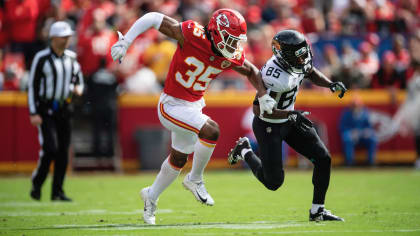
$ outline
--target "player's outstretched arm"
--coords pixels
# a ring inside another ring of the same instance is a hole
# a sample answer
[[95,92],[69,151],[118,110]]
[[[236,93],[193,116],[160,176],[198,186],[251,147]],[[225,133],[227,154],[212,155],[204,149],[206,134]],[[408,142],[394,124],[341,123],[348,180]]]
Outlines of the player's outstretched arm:
[[131,44],[138,36],[146,31],[152,27],[158,30],[165,35],[178,41],[182,47],[184,40],[180,23],[174,19],[160,13],[155,12],[151,12],[146,14],[138,19],[130,28],[128,32],[124,36],[118,31],[119,38],[118,42],[113,45],[111,49],[111,54],[114,60],[121,60],[125,55],[128,48]]
[[262,81],[263,81],[260,73],[256,66],[252,64],[252,63],[245,59],[245,60],[242,66],[234,67],[233,70],[247,77],[247,78],[253,86],[257,91],[258,98],[266,94],[267,92],[265,86],[264,86]]
[[247,60],[245,60],[243,65],[239,67],[234,67],[233,69],[239,73],[247,77],[247,78],[253,86],[257,91],[257,94],[258,100],[260,104],[260,110],[261,114],[268,113],[266,114],[271,114],[275,104],[275,100],[268,95],[265,86],[264,86],[261,74],[257,68],[252,63]]
[[324,87],[330,88],[331,92],[340,91],[339,97],[342,98],[347,90],[343,83],[341,82],[333,82],[330,80],[320,71],[317,68],[313,67],[313,68],[306,76],[306,78],[310,79],[313,83],[319,86]]

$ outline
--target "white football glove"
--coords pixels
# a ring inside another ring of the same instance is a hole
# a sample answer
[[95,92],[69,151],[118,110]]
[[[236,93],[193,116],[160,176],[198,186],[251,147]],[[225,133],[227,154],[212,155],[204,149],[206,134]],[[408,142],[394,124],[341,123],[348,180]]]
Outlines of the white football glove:
[[266,94],[261,97],[258,98],[260,110],[260,115],[261,117],[264,113],[265,112],[268,114],[272,114],[272,111],[276,103],[276,101],[271,97],[267,94]]
[[118,31],[119,40],[111,47],[111,55],[114,61],[118,60],[120,64],[125,55],[126,55],[127,50],[131,43],[126,40],[125,39],[121,32]]

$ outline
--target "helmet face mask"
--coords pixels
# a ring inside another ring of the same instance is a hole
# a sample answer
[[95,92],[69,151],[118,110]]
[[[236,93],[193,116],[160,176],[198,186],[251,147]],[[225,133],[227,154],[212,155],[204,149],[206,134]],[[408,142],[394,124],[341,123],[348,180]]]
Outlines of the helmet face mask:
[[215,12],[214,12],[211,18],[207,27],[210,33],[212,42],[218,51],[226,58],[233,59],[239,55],[240,56],[243,50],[242,45],[247,40],[246,33],[246,25],[245,21],[239,12],[229,9],[221,9]]
[[312,68],[312,53],[310,48],[302,34],[296,31],[292,30],[285,30],[281,31],[275,35],[272,41],[272,48],[273,52],[276,57],[284,67],[294,73],[301,74],[305,74],[309,72]]

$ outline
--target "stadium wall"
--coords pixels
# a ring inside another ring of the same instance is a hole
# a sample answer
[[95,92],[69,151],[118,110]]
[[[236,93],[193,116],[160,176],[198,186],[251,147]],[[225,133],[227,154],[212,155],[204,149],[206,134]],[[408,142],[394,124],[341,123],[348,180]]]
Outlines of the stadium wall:
[[[0,97],[0,172],[16,172],[31,171],[36,165],[39,147],[36,128],[30,125],[28,117],[27,98],[25,93],[15,92],[1,92]],[[249,108],[255,94],[251,92],[226,91],[218,93],[214,92],[206,94],[206,107],[203,111],[219,124],[221,132],[220,138],[210,163],[210,167],[227,167],[226,158],[228,152],[239,136],[243,136],[247,132],[241,125],[244,114]],[[122,167],[127,170],[139,169],[138,147],[133,135],[139,129],[152,126],[164,128],[159,123],[156,108],[159,96],[126,94],[119,97],[118,127],[119,141],[122,152]],[[326,128],[327,145],[333,157],[333,164],[341,164],[343,160],[340,137],[338,130],[338,123],[341,111],[352,102],[352,93],[347,94],[343,99],[339,99],[328,91],[301,91],[297,98],[296,109],[307,110],[311,112],[310,118]],[[378,163],[402,164],[411,163],[415,160],[414,143],[412,135],[403,137],[397,134],[379,145],[377,156]],[[391,98],[387,91],[379,90],[358,91],[358,95],[365,105],[371,109],[392,116],[406,97],[404,92],[396,93],[396,104]],[[290,149],[289,154],[289,164],[296,165],[296,154]],[[363,158],[364,151],[358,152],[358,159]]]

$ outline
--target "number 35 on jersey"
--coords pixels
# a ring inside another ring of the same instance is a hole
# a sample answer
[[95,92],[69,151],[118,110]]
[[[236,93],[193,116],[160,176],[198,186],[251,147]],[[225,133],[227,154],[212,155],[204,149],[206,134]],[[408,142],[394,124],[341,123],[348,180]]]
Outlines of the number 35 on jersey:
[[211,81],[211,75],[216,75],[222,72],[222,70],[216,68],[209,65],[207,68],[203,62],[193,56],[190,56],[185,59],[186,64],[193,67],[193,69],[187,71],[184,76],[178,71],[175,76],[176,77],[176,81],[186,88],[192,88],[196,91],[202,91],[206,90],[208,86]]

